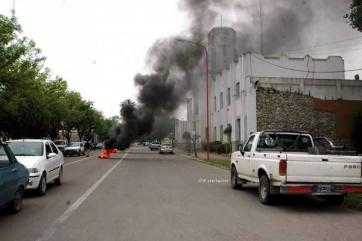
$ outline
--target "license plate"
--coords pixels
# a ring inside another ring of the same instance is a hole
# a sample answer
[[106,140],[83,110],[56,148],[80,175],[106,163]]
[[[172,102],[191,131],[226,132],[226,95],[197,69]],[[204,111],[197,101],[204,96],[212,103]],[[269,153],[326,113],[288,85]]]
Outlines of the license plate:
[[317,192],[322,193],[330,193],[331,191],[331,185],[318,185],[317,188]]

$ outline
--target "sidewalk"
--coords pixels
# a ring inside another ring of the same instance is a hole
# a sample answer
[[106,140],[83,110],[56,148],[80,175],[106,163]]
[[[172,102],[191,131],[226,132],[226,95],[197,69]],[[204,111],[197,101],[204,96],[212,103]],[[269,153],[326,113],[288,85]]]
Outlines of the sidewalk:
[[[197,151],[197,157],[195,157],[195,153],[193,152],[190,154],[183,150],[175,148],[175,154],[181,156],[185,157],[189,159],[195,160],[201,162],[211,165],[218,166],[218,167],[226,169],[225,167],[212,163],[207,161],[207,152],[205,151]],[[212,160],[219,160],[230,161],[230,154],[223,154],[213,153],[209,153],[209,159]]]

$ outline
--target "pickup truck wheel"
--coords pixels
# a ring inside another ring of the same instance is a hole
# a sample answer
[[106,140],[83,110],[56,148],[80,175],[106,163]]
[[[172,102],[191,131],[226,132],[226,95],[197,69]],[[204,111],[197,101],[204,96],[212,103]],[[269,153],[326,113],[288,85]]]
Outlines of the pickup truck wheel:
[[335,195],[331,196],[325,196],[324,199],[325,199],[327,204],[332,205],[336,205],[334,206],[341,205],[343,203],[344,199],[344,195]]
[[16,192],[12,201],[8,203],[6,207],[9,212],[13,213],[17,213],[21,211],[22,207],[23,193],[23,189],[20,187],[19,186]]
[[270,204],[272,200],[270,192],[270,183],[269,179],[266,175],[262,175],[259,181],[259,198],[261,203],[267,205],[265,204]]
[[242,184],[240,184],[238,183],[239,179],[238,174],[237,176],[237,171],[235,167],[232,167],[231,172],[231,184],[232,188],[237,190],[242,189]]
[[40,180],[37,190],[36,190],[39,196],[44,196],[46,192],[47,188],[47,184],[46,175],[43,173]]

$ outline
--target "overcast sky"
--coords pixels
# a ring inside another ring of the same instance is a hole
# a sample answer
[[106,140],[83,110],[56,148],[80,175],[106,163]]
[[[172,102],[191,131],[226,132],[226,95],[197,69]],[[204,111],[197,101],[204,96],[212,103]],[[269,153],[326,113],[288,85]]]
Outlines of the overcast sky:
[[[137,92],[134,86],[133,79],[137,73],[147,73],[148,69],[145,63],[146,52],[156,40],[185,32],[188,26],[187,16],[178,9],[178,0],[27,0],[15,0],[15,12],[19,22],[22,26],[24,36],[34,40],[46,58],[46,67],[50,68],[54,76],[58,75],[67,81],[69,89],[80,92],[83,99],[93,101],[96,108],[104,113],[105,118],[119,114],[119,104],[126,99],[131,99],[135,101]],[[338,33],[338,28],[326,39],[314,42],[312,46],[341,41],[339,44],[326,45],[322,48],[309,49],[311,57],[323,57],[329,55],[341,55],[345,61],[345,69],[351,69],[362,68],[362,34],[345,24],[343,34]],[[10,17],[14,0],[0,0],[0,13]],[[316,36],[328,30],[314,29],[310,37],[317,40]],[[358,73],[362,79],[362,71],[346,73],[346,78],[351,78]],[[225,13],[221,14],[226,20]],[[330,28],[335,24],[332,21]],[[307,44],[303,46],[311,46]]]

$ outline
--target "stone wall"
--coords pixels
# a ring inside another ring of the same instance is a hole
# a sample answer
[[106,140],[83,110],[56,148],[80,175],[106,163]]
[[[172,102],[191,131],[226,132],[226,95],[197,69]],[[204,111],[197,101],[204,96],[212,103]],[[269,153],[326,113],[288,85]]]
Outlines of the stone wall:
[[257,91],[257,98],[256,102],[257,106],[257,131],[269,129],[290,130],[295,130],[308,131],[314,136],[326,136],[335,141],[336,118],[335,113],[323,111],[318,111],[314,110],[314,98],[310,96],[299,93],[280,91],[270,88],[263,88],[259,87]]

